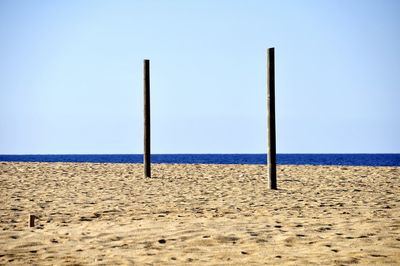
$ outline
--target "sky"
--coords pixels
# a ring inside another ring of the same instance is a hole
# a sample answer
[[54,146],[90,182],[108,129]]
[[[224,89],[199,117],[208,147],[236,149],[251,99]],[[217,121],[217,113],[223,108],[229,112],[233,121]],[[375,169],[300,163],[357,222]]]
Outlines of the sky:
[[193,1],[173,0],[169,1],[35,0],[0,0],[0,154],[143,154],[143,59],[150,59],[151,81],[151,109],[152,153],[267,153],[266,72],[266,49],[275,46],[277,153],[400,153],[400,0],[273,1],[219,1],[211,0]]

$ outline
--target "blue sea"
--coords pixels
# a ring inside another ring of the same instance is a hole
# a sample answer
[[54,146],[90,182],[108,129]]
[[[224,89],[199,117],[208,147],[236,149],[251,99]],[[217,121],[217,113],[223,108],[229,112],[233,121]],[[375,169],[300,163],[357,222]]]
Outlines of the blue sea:
[[[283,165],[332,165],[355,166],[400,166],[400,154],[277,154],[277,163]],[[152,163],[163,163],[172,164],[176,163],[189,164],[267,164],[266,154],[153,154],[151,158]],[[79,162],[102,163],[143,163],[143,155],[137,154],[130,155],[128,154],[90,154],[84,155],[80,154],[78,155],[0,155],[0,161],[27,162]]]

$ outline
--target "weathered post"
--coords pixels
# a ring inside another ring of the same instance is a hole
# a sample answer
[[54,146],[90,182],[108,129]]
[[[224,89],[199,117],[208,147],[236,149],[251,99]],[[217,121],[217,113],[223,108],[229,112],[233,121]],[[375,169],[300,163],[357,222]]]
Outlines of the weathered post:
[[150,152],[151,154],[150,147],[150,60],[146,59],[144,61],[144,176],[150,178],[151,176],[151,161]]
[[36,216],[31,214],[29,216],[29,227],[35,227],[35,222]]
[[271,189],[277,190],[276,169],[276,134],[275,111],[275,48],[268,48],[267,65],[267,98],[268,120],[268,170],[270,190]]

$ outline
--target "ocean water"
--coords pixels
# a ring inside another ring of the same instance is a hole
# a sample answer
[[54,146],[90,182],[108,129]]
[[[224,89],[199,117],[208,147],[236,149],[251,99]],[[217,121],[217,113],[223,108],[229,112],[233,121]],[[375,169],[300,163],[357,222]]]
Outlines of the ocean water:
[[[400,166],[400,154],[277,154],[277,163],[283,165],[332,165],[355,166]],[[166,163],[171,164],[175,163],[192,164],[267,164],[266,154],[153,154],[151,158],[152,163]],[[103,154],[71,155],[0,155],[0,161],[29,162],[80,162],[103,163],[143,163],[143,155],[137,154]]]

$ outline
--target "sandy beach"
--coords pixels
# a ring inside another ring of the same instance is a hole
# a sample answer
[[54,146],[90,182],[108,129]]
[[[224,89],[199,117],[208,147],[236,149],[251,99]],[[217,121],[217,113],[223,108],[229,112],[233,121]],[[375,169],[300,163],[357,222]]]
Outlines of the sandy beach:
[[[154,179],[143,178],[143,166],[139,164],[43,163],[0,163],[0,265],[7,265],[247,265],[400,265],[400,167],[282,166],[278,166],[278,191],[268,190],[266,165],[174,165],[158,164],[153,166]],[[28,218],[30,214],[37,216],[34,227],[28,227]]]

